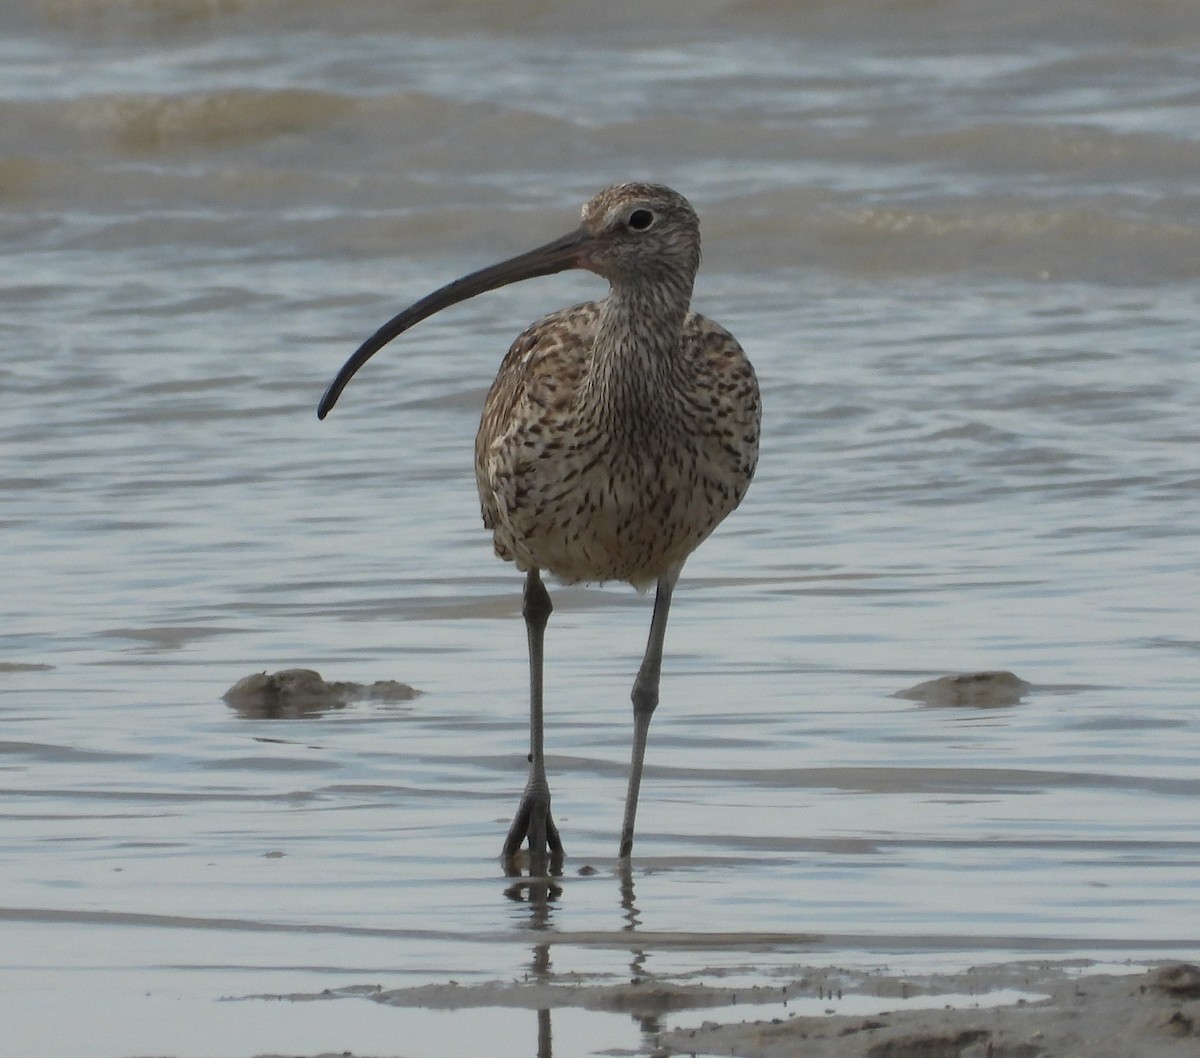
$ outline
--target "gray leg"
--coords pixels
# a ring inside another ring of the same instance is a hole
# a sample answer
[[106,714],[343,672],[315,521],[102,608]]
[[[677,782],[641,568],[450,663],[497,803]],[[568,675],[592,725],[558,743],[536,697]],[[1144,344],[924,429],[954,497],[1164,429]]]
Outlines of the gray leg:
[[543,654],[544,632],[553,608],[550,597],[536,569],[527,572],[523,600],[523,614],[527,627],[530,667],[530,765],[529,777],[519,808],[504,843],[503,856],[510,863],[528,836],[532,872],[544,873],[547,847],[557,858],[562,856],[562,843],[550,814],[550,791],[545,769],[543,727]]
[[631,767],[618,857],[625,860],[631,855],[635,820],[648,732],[651,719],[658,702],[662,655],[667,621],[673,590],[682,568],[677,567],[660,576],[645,655],[636,678],[631,696],[634,712],[634,731]]

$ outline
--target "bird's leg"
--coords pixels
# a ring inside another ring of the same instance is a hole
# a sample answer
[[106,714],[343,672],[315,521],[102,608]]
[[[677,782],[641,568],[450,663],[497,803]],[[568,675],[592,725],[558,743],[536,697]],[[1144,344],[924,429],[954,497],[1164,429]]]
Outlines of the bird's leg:
[[560,838],[550,813],[550,790],[545,769],[543,727],[543,649],[545,628],[553,608],[550,597],[536,569],[530,569],[526,577],[522,610],[527,628],[530,668],[530,770],[526,788],[503,847],[503,858],[511,865],[524,840],[528,837],[531,873],[545,874],[547,846],[555,858],[561,858],[563,850]]
[[675,567],[659,578],[651,625],[645,654],[634,684],[631,696],[634,713],[634,734],[631,767],[618,857],[625,860],[631,855],[636,812],[649,726],[654,711],[658,703],[662,655],[668,614],[672,595],[681,567]]

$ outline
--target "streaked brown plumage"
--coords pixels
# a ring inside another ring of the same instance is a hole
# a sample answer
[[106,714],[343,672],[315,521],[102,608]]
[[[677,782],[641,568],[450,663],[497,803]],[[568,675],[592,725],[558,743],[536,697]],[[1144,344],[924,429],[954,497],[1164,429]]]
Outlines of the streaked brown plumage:
[[642,589],[685,559],[742,499],[754,467],[758,429],[755,379],[743,352],[726,330],[691,312],[685,319],[671,364],[675,379],[653,379],[652,364],[620,362],[617,377],[642,392],[635,398],[650,406],[632,410],[620,400],[597,401],[587,392],[603,308],[594,302],[553,314],[534,324],[512,346],[488,395],[476,443],[476,471],[485,526],[493,530],[496,554],[523,569],[540,568],[567,582],[627,581]]
[[579,230],[529,253],[463,278],[418,302],[383,327],[348,361],[323,398],[319,414],[324,417],[350,378],[373,353],[416,322],[446,306],[507,283],[572,267],[589,269],[610,280],[607,297],[548,315],[530,326],[512,345],[489,392],[476,441],[476,474],[485,525],[492,530],[496,553],[526,571],[524,611],[529,637],[531,676],[531,766],[529,782],[503,851],[509,863],[528,837],[532,870],[544,871],[547,847],[558,856],[563,851],[552,818],[542,748],[542,640],[552,605],[539,576],[543,569],[566,582],[624,580],[642,588],[656,582],[658,588],[647,651],[633,689],[636,736],[619,855],[629,856],[647,732],[657,700],[663,638],[673,587],[688,556],[739,503],[751,481],[757,459],[760,411],[758,386],[750,362],[729,332],[688,308],[700,254],[698,219],[686,199],[662,185],[628,183],[608,188],[585,205]]

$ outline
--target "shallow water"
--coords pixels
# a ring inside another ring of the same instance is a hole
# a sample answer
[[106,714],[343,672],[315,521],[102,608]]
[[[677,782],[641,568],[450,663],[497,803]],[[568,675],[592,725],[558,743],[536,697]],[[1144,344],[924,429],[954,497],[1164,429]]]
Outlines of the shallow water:
[[[1197,216],[1199,16],[1190,4],[895,4],[886,27],[867,3],[610,6],[341,4],[29,0],[0,15],[0,300],[7,353],[0,367],[5,613],[0,638],[0,984],[8,1039],[25,1055],[248,1055],[267,1051],[444,1054],[446,1033],[537,1053],[535,1011],[420,1012],[345,999],[310,1005],[220,998],[457,980],[675,978],[706,970],[756,975],[799,964],[926,966],[1011,957],[1200,957],[1197,572]],[[435,284],[563,232],[595,189],[631,176],[672,182],[698,205],[707,242],[696,306],[738,334],[760,373],[766,410],[762,465],[746,503],[689,562],[671,618],[662,705],[654,721],[631,886],[614,868],[630,728],[628,694],[651,604],[623,586],[559,589],[549,640],[549,768],[569,854],[561,895],[546,909],[515,899],[495,857],[524,775],[526,669],[517,572],[495,561],[478,519],[470,452],[481,399],[509,340],[541,312],[601,293],[593,276],[556,277],[512,287],[434,318],[370,363],[323,424],[315,400],[357,340]],[[220,695],[246,673],[299,666],[342,680],[401,679],[424,692],[410,703],[362,702],[309,719],[253,720],[225,707]],[[941,673],[1007,668],[1033,685],[1016,706],[929,707],[892,694]],[[558,1054],[651,1047],[656,1029],[621,1014],[555,1010]]]

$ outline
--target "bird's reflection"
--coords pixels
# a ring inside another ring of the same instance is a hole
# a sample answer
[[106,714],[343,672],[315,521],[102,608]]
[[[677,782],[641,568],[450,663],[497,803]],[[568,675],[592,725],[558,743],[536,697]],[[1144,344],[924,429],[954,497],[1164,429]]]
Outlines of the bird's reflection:
[[[618,865],[618,874],[620,885],[620,902],[624,913],[625,925],[622,930],[629,933],[636,933],[641,924],[641,916],[636,904],[634,881],[631,866],[627,860],[621,860]],[[636,946],[630,948],[631,960],[630,966],[631,981],[636,982],[643,978],[647,954],[645,950]]]
[[[620,885],[620,901],[626,925],[622,928],[626,933],[636,934],[641,924],[641,915],[637,906],[632,868],[626,859],[618,863],[618,874]],[[663,1030],[660,1012],[640,1012],[635,1009],[631,1013],[648,1044],[652,1046]],[[646,971],[647,953],[645,949],[635,944],[630,946],[630,983],[640,983],[649,976]]]
[[[515,880],[504,889],[504,895],[511,901],[527,904],[529,909],[528,928],[543,934],[552,927],[552,916],[556,901],[562,896],[563,888],[555,879],[562,876],[562,857],[546,854],[542,856],[530,855],[527,863],[516,858],[506,858],[503,864],[506,876]],[[529,975],[537,984],[549,984],[551,979],[550,943],[542,942],[533,945]],[[553,1058],[551,1012],[549,1007],[537,1009],[537,1035],[536,1058]]]
[[552,903],[562,895],[562,886],[554,879],[562,877],[563,856],[546,853],[539,855],[522,853],[519,857],[504,858],[504,870],[507,877],[517,879],[504,889],[504,895],[512,901],[527,903],[530,908],[530,927],[537,929],[548,928]]
[[[505,873],[512,881],[503,890],[508,899],[528,906],[527,928],[541,935],[549,934],[554,925],[553,918],[564,892],[562,865],[561,861],[544,863],[545,871],[540,873],[534,864],[524,861],[506,866]],[[633,871],[627,861],[619,861],[616,867],[619,901],[624,921],[622,932],[636,936],[642,924],[641,912],[637,906]],[[647,996],[647,1004],[626,1007],[649,1049],[653,1050],[664,1029],[663,1015],[667,1011]],[[534,984],[549,985],[554,983],[551,956],[552,942],[543,938],[532,945],[527,978]],[[536,1058],[553,1058],[551,1007],[537,1009]],[[631,984],[635,985],[652,980],[653,976],[646,968],[649,952],[631,937],[629,970]]]
[[[537,1058],[553,1058],[552,1039],[551,1010],[546,1007],[537,1010]],[[550,944],[534,945],[531,970],[536,980],[543,983],[548,982],[550,974]]]

